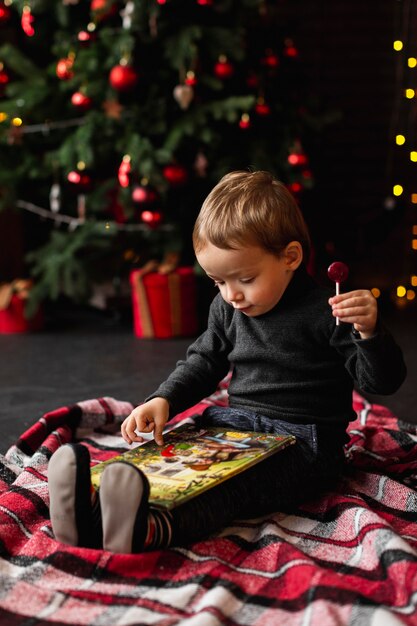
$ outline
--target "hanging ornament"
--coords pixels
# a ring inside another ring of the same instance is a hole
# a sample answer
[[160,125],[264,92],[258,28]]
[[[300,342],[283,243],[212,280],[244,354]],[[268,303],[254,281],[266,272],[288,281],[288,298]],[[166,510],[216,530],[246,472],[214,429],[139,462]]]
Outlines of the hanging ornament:
[[21,24],[22,28],[26,35],[30,37],[34,35],[35,31],[33,26],[34,18],[31,12],[31,9],[29,5],[24,5],[23,7],[21,19]]
[[174,98],[177,102],[182,110],[187,110],[189,107],[194,97],[194,89],[189,85],[186,84],[182,85],[178,85],[174,88],[173,93]]
[[151,227],[156,227],[161,223],[162,219],[162,213],[158,211],[143,210],[141,214],[141,220],[146,224]]
[[0,24],[4,24],[5,23],[9,20],[11,16],[11,12],[9,8],[2,2],[0,2]]
[[124,108],[117,100],[107,100],[103,102],[102,107],[107,117],[113,119],[120,119],[122,112]]
[[136,71],[130,66],[122,63],[112,68],[110,72],[109,79],[109,83],[115,90],[120,91],[128,91],[136,85],[138,78]]
[[88,47],[91,42],[95,41],[96,37],[96,32],[97,25],[93,22],[89,22],[86,28],[78,32],[77,38],[83,48]]
[[234,72],[234,66],[230,63],[225,55],[220,55],[220,56],[214,68],[214,72],[217,77],[223,79],[227,79],[232,76]]
[[248,129],[251,125],[250,118],[249,114],[245,113],[243,113],[239,122],[239,127],[242,129]]
[[131,171],[131,159],[130,155],[124,155],[124,156],[118,170],[118,176],[119,184],[124,188],[128,187],[130,183],[130,179],[129,175]]
[[266,66],[269,68],[273,69],[278,67],[279,65],[279,57],[270,49],[269,49],[265,51],[265,55],[261,60],[262,65]]
[[116,3],[110,0],[91,0],[90,9],[95,21],[98,22],[106,19],[113,16],[117,11],[117,7]]
[[91,183],[91,179],[89,175],[85,173],[81,172],[77,170],[74,170],[69,172],[67,176],[67,180],[75,187],[79,190],[86,190],[90,187]]
[[271,110],[270,106],[266,103],[263,97],[259,97],[257,101],[255,108],[256,113],[261,116],[266,116],[270,115],[271,111]]
[[122,18],[122,25],[124,29],[128,30],[131,28],[132,24],[132,17],[134,13],[134,11],[135,5],[133,1],[129,0],[126,4],[124,8],[120,11],[120,15]]
[[303,166],[307,164],[308,163],[308,159],[306,155],[302,152],[291,152],[288,157],[288,163],[293,166]]
[[50,209],[53,213],[59,212],[61,204],[61,189],[59,183],[54,183],[51,187],[49,195],[49,199]]
[[196,156],[195,162],[194,163],[193,168],[199,178],[204,178],[207,176],[208,160],[206,156],[203,152],[199,151]]
[[73,54],[65,58],[60,59],[57,63],[56,68],[56,73],[57,77],[61,80],[68,80],[74,77],[74,73],[72,70],[73,65],[75,56]]
[[165,178],[171,185],[175,186],[179,186],[185,183],[188,179],[188,173],[185,167],[178,164],[173,163],[164,167],[163,174]]
[[136,203],[142,205],[147,204],[151,204],[155,202],[157,198],[157,194],[153,189],[149,187],[146,180],[144,180],[141,185],[135,186],[132,192],[132,200]]
[[187,71],[184,82],[187,85],[192,87],[196,85],[197,83],[197,79],[194,71],[190,70],[188,71]]
[[92,99],[83,93],[79,91],[73,94],[71,98],[71,103],[76,107],[81,110],[88,110],[92,105]]
[[197,4],[201,6],[212,6],[213,4],[213,0],[197,0]]
[[10,78],[7,72],[5,71],[3,63],[0,62],[0,97],[4,95],[5,89],[7,85],[9,82]]
[[287,186],[290,191],[294,194],[296,195],[300,193],[301,192],[303,188],[300,182],[292,182]]
[[289,38],[288,38],[284,41],[285,45],[283,52],[285,56],[292,58],[294,58],[298,56],[298,50],[295,46],[293,40]]

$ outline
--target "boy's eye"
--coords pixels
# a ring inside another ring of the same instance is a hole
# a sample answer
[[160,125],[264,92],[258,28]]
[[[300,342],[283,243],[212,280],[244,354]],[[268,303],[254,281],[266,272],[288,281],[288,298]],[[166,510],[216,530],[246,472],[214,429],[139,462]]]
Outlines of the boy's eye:
[[251,278],[240,279],[240,282],[244,284],[248,284],[254,281],[254,278],[253,277]]
[[215,286],[218,287],[224,284],[224,282],[222,281],[215,280],[213,281]]

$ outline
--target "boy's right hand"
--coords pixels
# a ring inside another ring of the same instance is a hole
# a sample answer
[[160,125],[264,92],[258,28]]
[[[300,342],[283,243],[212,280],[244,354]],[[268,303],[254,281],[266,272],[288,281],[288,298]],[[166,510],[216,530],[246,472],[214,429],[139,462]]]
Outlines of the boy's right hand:
[[164,445],[162,433],[169,416],[169,402],[165,399],[160,397],[156,397],[143,404],[135,408],[131,413],[123,422],[121,426],[121,433],[126,442],[130,444],[134,442],[142,442],[146,440],[135,432],[149,433],[153,431],[155,442],[159,445]]

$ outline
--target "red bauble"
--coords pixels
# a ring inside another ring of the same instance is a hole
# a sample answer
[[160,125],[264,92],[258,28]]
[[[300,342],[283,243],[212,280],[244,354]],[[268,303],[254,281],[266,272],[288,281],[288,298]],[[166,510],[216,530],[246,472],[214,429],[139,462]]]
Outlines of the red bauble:
[[263,101],[259,101],[255,106],[255,110],[258,115],[262,116],[266,116],[270,115],[271,111],[270,106],[264,102]]
[[69,172],[67,176],[67,180],[79,190],[79,191],[86,190],[91,186],[91,180],[90,176],[84,173],[75,170]]
[[0,24],[5,23],[10,19],[11,13],[10,9],[2,2],[0,4]]
[[262,59],[262,64],[270,68],[274,68],[278,67],[279,63],[279,57],[271,51],[267,51],[265,56]]
[[0,89],[6,86],[8,83],[10,79],[9,76],[5,70],[1,69],[0,70]]
[[160,212],[156,211],[144,210],[141,214],[141,220],[148,225],[152,227],[156,227],[157,226],[161,223],[162,219],[162,215]]
[[92,103],[92,99],[87,96],[81,92],[76,92],[72,95],[71,99],[71,103],[78,108],[82,110],[87,110],[91,107]]
[[229,62],[225,56],[221,56],[216,64],[215,63],[214,71],[217,77],[223,79],[227,79],[231,77],[234,73],[234,69],[233,65]]
[[241,129],[245,129],[250,128],[251,124],[250,120],[250,116],[248,114],[244,113],[244,115],[243,113],[239,122],[239,126]]
[[130,183],[131,163],[131,159],[129,155],[125,155],[119,167],[118,172],[118,176],[119,184],[124,188],[128,187]]
[[118,65],[113,67],[110,73],[109,78],[110,83],[113,88],[119,91],[127,91],[133,88],[137,82],[138,76],[135,70],[131,66],[125,65]]
[[5,89],[9,81],[9,76],[5,70],[0,69],[0,97],[4,97],[3,96],[5,92]]
[[116,3],[109,0],[91,0],[90,8],[96,20],[99,21],[105,19],[114,15],[117,11],[117,7]]
[[290,165],[297,166],[302,166],[307,164],[308,162],[307,156],[303,153],[291,153],[288,157],[288,161]]
[[132,194],[132,200],[139,204],[148,204],[154,202],[156,199],[156,195],[155,191],[146,186],[138,185],[133,189]]
[[74,60],[71,58],[63,58],[58,61],[56,67],[56,73],[57,77],[61,80],[67,80],[71,79],[74,75],[72,68]]
[[163,174],[165,178],[171,185],[175,186],[184,184],[188,179],[188,173],[186,169],[182,166],[177,164],[172,164],[166,166],[163,170]]
[[80,42],[81,46],[86,47],[93,41],[97,38],[96,37],[95,33],[87,31],[88,30],[80,30],[77,36],[78,41]]
[[288,189],[294,194],[297,194],[301,192],[303,188],[300,182],[293,182],[288,185]]

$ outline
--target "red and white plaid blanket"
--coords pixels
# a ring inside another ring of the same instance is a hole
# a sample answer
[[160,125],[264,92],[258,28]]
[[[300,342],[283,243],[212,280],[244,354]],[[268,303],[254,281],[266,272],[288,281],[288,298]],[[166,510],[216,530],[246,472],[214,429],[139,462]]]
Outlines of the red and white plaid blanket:
[[[111,626],[153,624],[160,626],[275,625],[326,626],[343,624],[385,626],[417,623],[417,426],[399,422],[386,408],[368,404],[356,393],[353,400],[359,418],[350,427],[351,440],[347,447],[348,469],[337,489],[297,509],[292,515],[280,513],[235,524],[216,536],[184,548],[174,548],[135,555],[121,555],[104,551],[68,547],[54,540],[49,522],[47,477],[48,461],[55,448],[77,436],[89,447],[95,463],[125,449],[115,427],[131,411],[131,404],[108,398],[90,400],[46,414],[26,432],[1,460],[0,503],[0,626],[84,625]],[[226,389],[186,413],[200,412],[208,403],[224,403]]]

